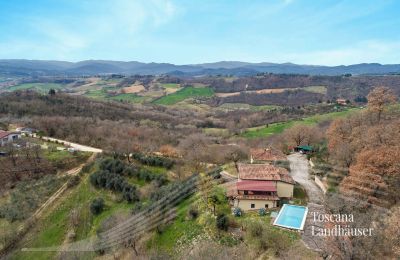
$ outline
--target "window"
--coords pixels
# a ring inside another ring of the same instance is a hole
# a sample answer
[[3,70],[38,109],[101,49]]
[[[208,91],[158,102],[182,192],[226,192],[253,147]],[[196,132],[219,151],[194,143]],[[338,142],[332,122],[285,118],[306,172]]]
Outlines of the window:
[[244,191],[244,195],[248,195],[248,191]]
[[265,208],[268,208],[269,206],[269,204],[265,204]]
[[255,208],[255,204],[251,204],[251,208]]

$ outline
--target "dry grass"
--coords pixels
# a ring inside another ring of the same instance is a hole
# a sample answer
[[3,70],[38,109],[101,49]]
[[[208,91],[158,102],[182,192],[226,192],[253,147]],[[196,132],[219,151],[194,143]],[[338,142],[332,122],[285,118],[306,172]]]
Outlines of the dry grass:
[[240,95],[241,92],[233,92],[229,93],[216,93],[214,94],[218,97],[224,97],[235,96]]
[[141,92],[145,90],[145,87],[142,85],[132,85],[129,87],[122,88],[121,92],[124,93],[128,94],[137,93]]

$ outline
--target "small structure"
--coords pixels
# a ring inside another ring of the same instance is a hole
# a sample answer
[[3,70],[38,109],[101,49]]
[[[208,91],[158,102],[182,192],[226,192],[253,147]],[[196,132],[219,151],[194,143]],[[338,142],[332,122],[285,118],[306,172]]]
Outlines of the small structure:
[[20,127],[16,129],[16,131],[21,133],[22,134],[28,135],[32,135],[32,134],[37,132],[37,130],[32,128],[26,127]]
[[308,145],[301,145],[303,146],[298,146],[294,147],[294,151],[297,152],[303,153],[304,154],[308,154],[313,152],[313,147]]
[[282,161],[286,161],[287,159],[285,155],[280,151],[269,147],[270,148],[258,148],[250,149],[250,163],[259,162],[269,162]]
[[20,132],[11,132],[0,130],[0,146],[3,146],[16,140],[20,139],[21,135]]
[[291,177],[286,169],[268,164],[238,164],[238,181],[232,184],[228,189],[228,196],[230,199],[233,207],[239,207],[245,211],[252,210],[257,210],[261,208],[274,208],[280,206],[280,201],[283,199],[287,200],[293,198],[294,181]]
[[336,103],[340,105],[347,105],[346,99],[344,99],[340,98],[336,100]]

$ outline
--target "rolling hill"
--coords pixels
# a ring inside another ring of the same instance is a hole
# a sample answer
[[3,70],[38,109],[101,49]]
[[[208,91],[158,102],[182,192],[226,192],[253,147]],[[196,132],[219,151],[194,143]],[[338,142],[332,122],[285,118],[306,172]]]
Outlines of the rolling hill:
[[178,65],[167,63],[145,63],[134,61],[127,61],[90,60],[77,62],[34,60],[8,59],[4,59],[0,61],[0,75],[13,76],[26,76],[81,75],[112,74],[110,73],[131,75],[133,74],[152,75],[163,74],[167,74],[183,76],[189,76],[212,75],[227,74],[239,76],[245,76],[254,75],[260,73],[293,74],[326,75],[361,74],[396,74],[400,73],[400,64],[390,64],[384,65],[377,63],[367,63],[344,66],[301,65],[290,63],[252,63],[236,61],[225,61],[210,63],[186,65]]

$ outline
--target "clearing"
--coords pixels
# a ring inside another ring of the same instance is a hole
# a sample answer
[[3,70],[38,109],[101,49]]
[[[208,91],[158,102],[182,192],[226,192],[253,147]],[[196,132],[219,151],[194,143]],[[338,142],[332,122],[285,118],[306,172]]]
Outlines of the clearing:
[[204,97],[210,97],[214,95],[214,91],[211,88],[207,87],[196,88],[194,87],[186,87],[172,94],[165,96],[162,97],[154,101],[153,103],[161,105],[172,105],[189,98]]

